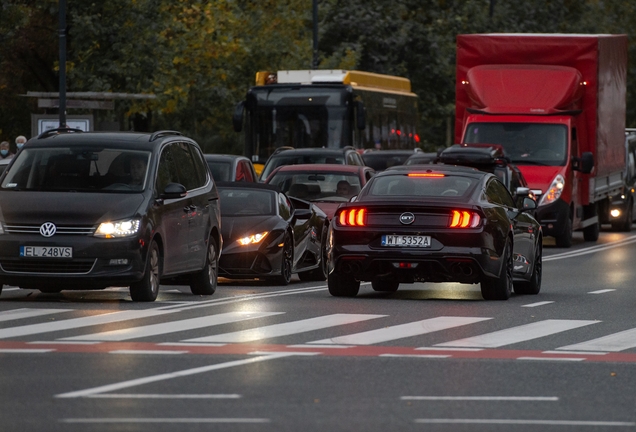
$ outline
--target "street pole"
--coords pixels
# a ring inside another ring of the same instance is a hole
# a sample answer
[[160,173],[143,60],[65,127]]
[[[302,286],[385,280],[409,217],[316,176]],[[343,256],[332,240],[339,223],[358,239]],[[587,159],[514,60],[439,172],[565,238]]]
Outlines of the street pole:
[[312,69],[318,69],[318,0],[313,0],[313,56]]
[[59,40],[59,127],[66,127],[66,0],[59,0],[59,28],[58,32]]

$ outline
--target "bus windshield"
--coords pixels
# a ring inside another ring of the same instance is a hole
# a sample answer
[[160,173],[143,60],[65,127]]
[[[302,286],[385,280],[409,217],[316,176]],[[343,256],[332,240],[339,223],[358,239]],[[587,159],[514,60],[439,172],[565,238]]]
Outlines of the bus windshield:
[[346,95],[342,89],[329,89],[321,88],[319,93],[313,89],[300,89],[285,88],[275,89],[256,89],[252,91],[256,98],[256,105],[253,111],[253,131],[258,132],[253,138],[254,146],[253,161],[263,163],[275,149],[284,146],[299,148],[326,147],[339,148],[348,145],[352,145],[350,126],[347,120],[350,116],[344,99]]
[[561,166],[565,165],[567,156],[567,126],[558,124],[532,123],[472,123],[468,125],[464,141],[466,143],[498,144],[503,146],[505,154],[510,158],[513,163],[520,165],[534,165]]

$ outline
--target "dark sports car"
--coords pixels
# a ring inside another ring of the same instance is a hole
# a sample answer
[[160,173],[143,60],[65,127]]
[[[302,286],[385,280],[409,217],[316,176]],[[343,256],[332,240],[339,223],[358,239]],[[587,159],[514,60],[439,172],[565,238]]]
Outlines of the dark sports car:
[[336,213],[331,223],[328,248],[329,264],[328,284],[330,293],[335,296],[356,296],[359,290],[360,281],[371,281],[374,291],[396,291],[400,283],[439,282],[481,283],[481,292],[484,299],[504,300],[509,298],[513,289],[518,294],[538,294],[541,286],[542,268],[542,233],[540,225],[528,212],[536,208],[536,201],[530,196],[523,198],[518,209],[509,191],[495,175],[467,167],[435,165],[397,167],[374,176],[361,191],[356,201],[343,204]]
[[255,183],[217,182],[221,209],[221,230],[224,241],[224,248],[219,263],[219,276],[229,278],[253,278],[266,279],[280,285],[288,285],[293,273],[297,273],[302,281],[325,280],[327,275],[326,248],[328,221],[324,212],[309,202],[287,196],[274,186]]

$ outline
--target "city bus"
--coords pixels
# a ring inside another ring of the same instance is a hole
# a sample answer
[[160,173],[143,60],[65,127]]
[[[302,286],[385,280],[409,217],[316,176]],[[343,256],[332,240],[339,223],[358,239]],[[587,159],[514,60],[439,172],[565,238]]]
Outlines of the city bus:
[[245,100],[237,104],[233,117],[234,131],[244,132],[244,153],[259,169],[276,149],[282,147],[305,148],[340,148],[351,146],[361,151],[365,149],[415,149],[420,140],[416,130],[418,120],[417,95],[411,91],[411,83],[407,78],[357,71],[335,70],[290,70],[274,72],[257,72],[256,85],[248,90]]

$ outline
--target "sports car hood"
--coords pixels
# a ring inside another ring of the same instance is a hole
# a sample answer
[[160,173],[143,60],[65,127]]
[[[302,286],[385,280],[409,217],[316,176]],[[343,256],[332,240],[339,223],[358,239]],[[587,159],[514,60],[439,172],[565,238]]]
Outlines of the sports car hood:
[[94,225],[98,223],[111,220],[112,221],[129,218],[135,215],[144,199],[144,194],[69,193],[51,192],[28,192],[13,191],[0,193],[0,220],[10,224],[18,223],[27,225],[40,224],[47,221],[53,222],[57,225]]
[[275,228],[280,220],[280,216],[269,215],[265,216],[223,216],[221,222],[221,230],[224,242],[230,243],[231,242],[248,235],[261,233],[265,231],[270,231]]

